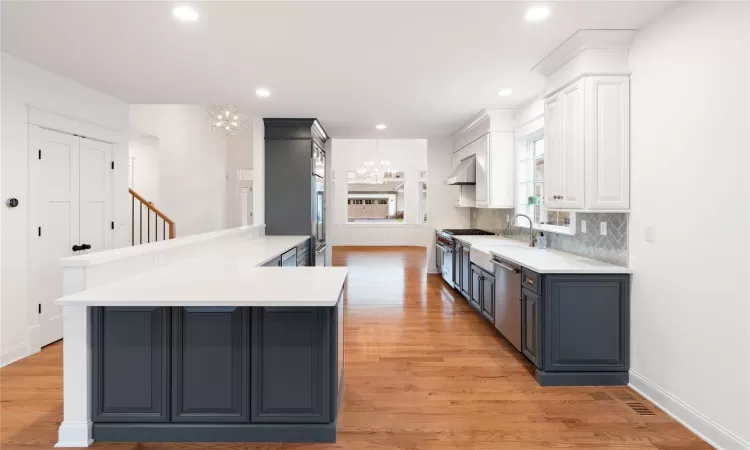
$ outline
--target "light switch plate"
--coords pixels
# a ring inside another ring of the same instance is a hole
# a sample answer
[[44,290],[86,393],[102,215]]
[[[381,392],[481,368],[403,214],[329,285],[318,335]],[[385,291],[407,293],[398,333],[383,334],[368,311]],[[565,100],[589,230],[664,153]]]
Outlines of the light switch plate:
[[473,211],[473,218],[476,218],[477,214],[476,211]]
[[587,225],[586,220],[582,220],[580,221],[581,227],[581,233],[584,233],[584,235],[587,231]]
[[602,236],[606,236],[607,234],[607,222],[600,222],[600,233]]
[[645,241],[648,242],[654,242],[655,240],[655,231],[653,227],[654,226],[646,226],[645,229]]

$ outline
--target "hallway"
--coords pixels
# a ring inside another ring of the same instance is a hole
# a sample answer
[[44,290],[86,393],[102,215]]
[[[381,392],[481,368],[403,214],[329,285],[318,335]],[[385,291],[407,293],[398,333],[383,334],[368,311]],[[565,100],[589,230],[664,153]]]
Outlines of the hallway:
[[[423,248],[338,247],[333,250],[334,265],[350,267],[346,298],[346,334],[345,381],[337,444],[323,444],[94,444],[94,449],[276,449],[503,449],[524,450],[553,448],[683,450],[708,449],[712,448],[628,388],[541,388],[531,374],[531,365],[436,275],[424,275],[425,253]],[[0,448],[7,450],[52,448],[57,439],[57,427],[62,418],[62,345],[58,342],[23,360],[0,370],[2,417]],[[638,415],[626,402],[644,403],[654,415]]]

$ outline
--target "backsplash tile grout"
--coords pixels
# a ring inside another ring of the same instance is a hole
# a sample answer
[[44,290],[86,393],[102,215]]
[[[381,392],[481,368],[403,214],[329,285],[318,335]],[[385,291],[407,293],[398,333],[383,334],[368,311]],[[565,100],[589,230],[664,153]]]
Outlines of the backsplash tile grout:
[[[628,213],[576,213],[576,235],[570,235],[546,232],[548,247],[554,249],[608,263],[628,267]],[[504,210],[482,209],[472,209],[471,227],[487,230],[517,240],[528,240],[528,228],[511,227],[510,232],[507,231],[507,224],[506,215],[512,214],[512,210]],[[607,222],[607,235],[603,236],[599,234],[600,222]],[[580,220],[587,220],[587,233],[581,233]]]

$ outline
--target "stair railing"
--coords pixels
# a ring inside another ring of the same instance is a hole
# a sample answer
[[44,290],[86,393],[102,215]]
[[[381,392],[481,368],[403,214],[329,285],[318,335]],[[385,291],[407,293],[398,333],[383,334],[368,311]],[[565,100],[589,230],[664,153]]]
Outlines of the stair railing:
[[[171,239],[175,239],[175,223],[167,216],[152,204],[132,189],[128,189],[131,196],[131,214],[132,218],[131,229],[131,241],[133,246],[137,245],[136,240],[136,230],[138,230],[138,244],[143,244],[145,236],[146,243],[150,243],[153,236],[154,242],[159,241],[159,219],[161,219],[161,240]],[[146,231],[144,235],[143,228],[145,224]],[[139,224],[136,224],[136,216],[138,219]],[[152,227],[152,213],[154,218]],[[144,221],[144,209],[146,217]]]

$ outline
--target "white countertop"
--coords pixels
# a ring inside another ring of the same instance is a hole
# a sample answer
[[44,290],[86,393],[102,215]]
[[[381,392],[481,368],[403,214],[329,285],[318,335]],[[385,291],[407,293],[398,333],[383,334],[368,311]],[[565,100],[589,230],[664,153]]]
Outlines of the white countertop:
[[349,270],[344,267],[258,267],[263,263],[302,243],[310,236],[266,236],[254,238],[239,239],[229,246],[222,246],[199,256],[98,287],[63,297],[57,300],[57,304],[64,306],[74,305],[85,306],[324,306],[336,306]]
[[528,242],[519,241],[496,236],[456,236],[455,239],[462,241],[471,245],[472,252],[477,251],[514,263],[538,273],[583,274],[628,274],[633,273],[631,269],[606,263],[580,256],[551,249],[541,249],[529,247]]

